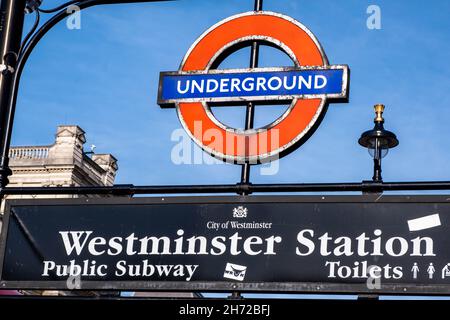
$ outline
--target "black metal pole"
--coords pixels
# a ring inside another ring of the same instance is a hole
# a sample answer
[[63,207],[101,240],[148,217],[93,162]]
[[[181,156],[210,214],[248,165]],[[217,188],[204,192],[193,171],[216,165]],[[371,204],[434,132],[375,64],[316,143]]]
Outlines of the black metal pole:
[[382,182],[382,178],[381,171],[382,171],[381,166],[382,153],[382,149],[380,147],[379,142],[377,139],[374,151],[374,172],[372,180],[375,182]]
[[1,38],[0,49],[0,57],[2,68],[0,75],[0,190],[4,188],[8,183],[8,176],[12,174],[8,164],[9,141],[10,139],[8,132],[9,131],[11,111],[9,106],[13,96],[14,82],[14,77],[16,70],[21,43],[25,12],[26,0],[1,0],[0,25]]
[[238,194],[261,193],[288,193],[317,192],[356,192],[371,193],[385,191],[415,191],[438,190],[450,190],[450,181],[432,181],[410,182],[384,182],[364,181],[362,182],[336,183],[315,183],[271,184],[250,184],[246,185],[240,184],[210,185],[171,185],[149,186],[117,185],[109,187],[100,186],[84,187],[7,187],[1,190],[1,195],[54,195],[67,194],[123,196],[132,196],[136,194],[159,194],[163,195],[172,194]]
[[[255,107],[253,102],[249,102],[246,109],[245,130],[252,129],[254,124],[254,107]],[[250,63],[250,68],[258,68],[259,52],[259,45],[257,41],[254,41],[251,46]],[[248,184],[250,181],[250,168],[251,164],[249,162],[245,162],[242,166],[241,175],[241,184]],[[262,11],[263,1],[261,0],[255,0],[254,11]],[[246,140],[246,154],[249,147],[249,140]]]

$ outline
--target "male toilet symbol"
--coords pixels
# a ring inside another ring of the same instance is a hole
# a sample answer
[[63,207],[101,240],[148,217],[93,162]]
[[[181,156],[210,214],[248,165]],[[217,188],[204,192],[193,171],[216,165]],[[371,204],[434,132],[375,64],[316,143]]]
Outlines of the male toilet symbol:
[[416,279],[417,279],[418,274],[419,270],[419,268],[417,264],[418,263],[414,263],[414,264],[411,270],[413,274],[413,278]]

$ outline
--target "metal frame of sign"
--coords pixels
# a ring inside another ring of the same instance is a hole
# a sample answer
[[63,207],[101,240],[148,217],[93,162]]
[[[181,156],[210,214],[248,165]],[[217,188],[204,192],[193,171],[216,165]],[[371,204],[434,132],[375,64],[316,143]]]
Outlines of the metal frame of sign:
[[[67,289],[67,281],[2,281],[1,278],[5,252],[8,226],[11,218],[10,210],[13,205],[34,206],[44,205],[48,206],[69,205],[97,205],[106,204],[110,205],[141,204],[190,204],[197,203],[206,204],[229,203],[284,203],[293,202],[318,203],[450,203],[450,198],[444,195],[383,196],[376,194],[371,195],[353,196],[251,196],[193,197],[161,197],[139,198],[65,199],[6,200],[5,214],[0,241],[0,289]],[[252,282],[200,281],[194,282],[164,281],[81,281],[80,290],[124,290],[143,291],[147,290],[160,291],[193,291],[210,292],[214,291],[225,292],[237,291],[242,292],[255,292],[324,293],[387,295],[415,295],[419,294],[436,295],[450,295],[450,285],[419,285],[411,283],[403,284],[382,284],[381,289],[368,289],[365,283],[357,284],[302,282]]]

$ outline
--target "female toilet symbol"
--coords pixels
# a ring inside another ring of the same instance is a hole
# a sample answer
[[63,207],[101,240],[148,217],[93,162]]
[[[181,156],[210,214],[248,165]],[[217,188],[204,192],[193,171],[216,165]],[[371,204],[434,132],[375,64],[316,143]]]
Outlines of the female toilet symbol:
[[433,276],[436,270],[435,269],[432,262],[431,264],[430,262],[428,269],[427,267],[427,271],[429,275],[429,279],[433,279]]

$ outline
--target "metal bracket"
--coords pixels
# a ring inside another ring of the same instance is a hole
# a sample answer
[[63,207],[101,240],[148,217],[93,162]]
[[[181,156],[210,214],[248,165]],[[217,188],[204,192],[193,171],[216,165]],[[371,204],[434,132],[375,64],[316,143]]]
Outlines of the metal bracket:
[[251,188],[252,184],[253,183],[246,182],[248,183],[237,183],[236,186],[238,190],[237,193],[243,195],[250,195],[252,192]]
[[362,181],[362,187],[361,185],[362,193],[365,194],[379,194],[383,193],[383,183],[381,182],[377,182],[370,180],[364,180],[366,181]]
[[39,8],[42,3],[42,0],[27,0],[26,2],[25,13],[29,14],[35,11]]
[[0,65],[0,72],[5,75],[9,73],[11,74],[15,72],[15,69],[9,65],[1,64]]

